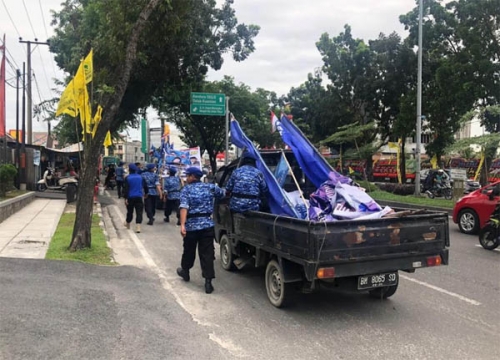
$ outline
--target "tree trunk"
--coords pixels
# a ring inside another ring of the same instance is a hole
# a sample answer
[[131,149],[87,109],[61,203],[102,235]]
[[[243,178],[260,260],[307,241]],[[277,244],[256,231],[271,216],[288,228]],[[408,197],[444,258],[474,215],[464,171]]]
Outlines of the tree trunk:
[[103,108],[103,117],[97,129],[94,139],[87,139],[84,146],[84,162],[81,177],[79,182],[78,199],[76,210],[76,219],[73,231],[72,239],[69,249],[74,250],[91,247],[91,232],[90,234],[93,205],[93,193],[95,176],[97,173],[100,148],[104,140],[106,134],[119,109],[122,99],[128,85],[133,64],[137,55],[137,45],[141,34],[147,22],[150,15],[160,2],[160,0],[150,0],[150,2],[144,7],[139,16],[131,31],[130,38],[125,54],[125,61],[121,69],[121,73],[117,76],[117,81],[114,87],[114,92],[105,102]]

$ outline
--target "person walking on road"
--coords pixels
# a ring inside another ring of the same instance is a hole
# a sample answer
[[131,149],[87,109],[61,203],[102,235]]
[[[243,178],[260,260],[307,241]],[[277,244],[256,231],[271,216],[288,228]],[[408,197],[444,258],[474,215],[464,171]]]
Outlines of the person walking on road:
[[125,225],[127,229],[130,229],[130,223],[132,222],[134,210],[136,214],[136,232],[140,233],[141,229],[140,226],[142,222],[143,212],[144,207],[143,198],[148,196],[148,187],[141,175],[137,174],[138,170],[137,166],[134,164],[129,164],[129,175],[125,178],[123,195],[125,199],[125,204],[127,208],[127,212]]
[[208,295],[213,292],[212,278],[215,278],[214,263],[215,256],[214,243],[214,224],[212,217],[214,206],[214,199],[219,199],[225,196],[225,191],[214,184],[203,183],[200,180],[204,173],[197,167],[190,167],[185,170],[187,184],[182,189],[180,195],[180,232],[183,239],[183,252],[181,262],[181,267],[177,269],[177,274],[185,281],[190,281],[190,276],[189,271],[193,267],[195,259],[197,246],[202,272],[202,277],[205,278],[205,291]]
[[115,182],[116,180],[118,198],[120,199],[122,196],[122,191],[124,182],[124,178],[125,172],[123,167],[124,163],[125,162],[120,162],[118,166],[115,171]]
[[147,170],[140,175],[145,179],[148,189],[148,196],[145,201],[145,208],[147,216],[149,220],[147,225],[153,225],[155,218],[154,218],[156,211],[156,203],[162,196],[162,192],[159,177],[156,173],[156,165],[152,163],[146,165]]
[[164,221],[169,223],[169,218],[171,214],[175,211],[177,218],[177,225],[180,225],[179,203],[180,201],[180,192],[183,185],[183,180],[179,177],[175,176],[177,172],[177,168],[172,165],[169,169],[169,176],[163,179],[163,184],[165,208],[164,212],[165,216]]
[[230,196],[229,206],[231,211],[238,213],[240,213],[251,210],[258,211],[261,201],[261,197],[268,192],[268,188],[263,176],[262,172],[255,167],[255,160],[248,155],[244,155],[242,161],[242,165],[233,172],[226,186],[226,190]]

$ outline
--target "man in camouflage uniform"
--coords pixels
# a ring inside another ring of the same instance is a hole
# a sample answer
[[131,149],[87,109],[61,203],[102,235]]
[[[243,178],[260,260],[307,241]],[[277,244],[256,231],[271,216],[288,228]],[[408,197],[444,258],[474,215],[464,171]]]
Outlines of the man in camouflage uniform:
[[230,195],[231,197],[229,205],[231,211],[238,213],[240,213],[251,210],[259,210],[261,198],[264,194],[268,192],[268,188],[263,176],[262,172],[255,167],[255,160],[248,155],[245,155],[242,161],[242,165],[233,172],[226,186],[226,190]]
[[212,219],[215,198],[221,198],[225,196],[225,191],[214,184],[203,183],[200,180],[204,173],[197,167],[190,167],[185,171],[187,184],[182,189],[180,195],[180,219],[181,227],[180,232],[183,238],[183,245],[184,249],[181,262],[181,267],[177,269],[177,273],[185,282],[190,280],[189,270],[193,267],[195,259],[197,246],[202,271],[202,275],[205,279],[205,291],[208,295],[213,292],[212,278],[215,278],[214,265],[215,254],[214,245],[214,223]]
[[180,199],[180,192],[183,184],[181,178],[174,175],[177,173],[177,168],[172,165],[169,169],[169,176],[163,179],[163,188],[164,194],[165,208],[164,212],[165,216],[164,221],[169,223],[169,217],[175,210],[177,217],[177,225],[180,225],[179,203]]
[[161,188],[158,174],[156,174],[156,165],[151,163],[152,164],[147,164],[147,171],[143,172],[141,175],[146,182],[148,189],[148,195],[145,201],[145,209],[149,220],[147,225],[153,225],[156,208],[156,203],[162,196],[162,190]]

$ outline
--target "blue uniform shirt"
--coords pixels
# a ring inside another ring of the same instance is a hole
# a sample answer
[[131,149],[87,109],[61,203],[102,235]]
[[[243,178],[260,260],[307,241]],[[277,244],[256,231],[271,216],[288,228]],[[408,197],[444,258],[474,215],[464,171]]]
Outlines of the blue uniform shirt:
[[121,167],[116,168],[115,175],[115,180],[118,181],[123,181],[124,179],[124,171],[123,167],[119,166]]
[[186,231],[193,231],[206,229],[214,226],[212,215],[214,208],[214,198],[221,198],[225,196],[225,191],[214,184],[198,182],[194,182],[183,187],[180,194],[180,208],[184,208],[188,210],[187,217],[185,225]]
[[164,178],[164,182],[163,187],[165,192],[167,192],[167,199],[170,200],[179,200],[180,198],[181,185],[181,181],[179,177],[171,176]]
[[145,171],[141,175],[145,180],[149,191],[149,195],[154,196],[155,196],[159,195],[156,186],[160,184],[159,181],[159,176],[155,173],[149,171]]
[[124,182],[124,198],[128,199],[137,198],[142,198],[144,194],[148,194],[148,189],[145,180],[139,174],[133,173],[127,176]]
[[251,210],[259,210],[260,200],[260,196],[268,191],[267,185],[264,179],[262,172],[253,166],[245,165],[233,171],[231,176],[226,186],[226,191],[231,192],[230,209],[235,212],[243,212]]

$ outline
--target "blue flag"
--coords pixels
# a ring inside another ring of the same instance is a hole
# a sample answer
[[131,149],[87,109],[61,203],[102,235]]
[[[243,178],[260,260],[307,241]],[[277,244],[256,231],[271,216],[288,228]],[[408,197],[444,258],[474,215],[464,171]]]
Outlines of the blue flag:
[[287,118],[283,115],[277,126],[277,128],[281,135],[283,140],[292,150],[301,168],[307,177],[316,187],[321,187],[319,186],[329,179],[329,173],[334,172],[337,178],[342,179],[341,182],[350,183],[350,179],[340,174],[336,171],[330,165],[297,127]]
[[283,187],[285,183],[286,177],[288,174],[289,170],[287,162],[285,156],[286,155],[282,152],[280,160],[275,170],[274,174],[278,183],[281,187]]
[[232,143],[241,149],[246,148],[246,150],[256,161],[256,166],[263,174],[269,190],[269,193],[267,197],[269,206],[273,214],[280,215],[284,215],[296,218],[300,218],[300,217],[288,198],[286,194],[276,179],[273,173],[269,169],[256,149],[251,141],[244,134],[237,121],[233,119],[231,122],[231,139]]

